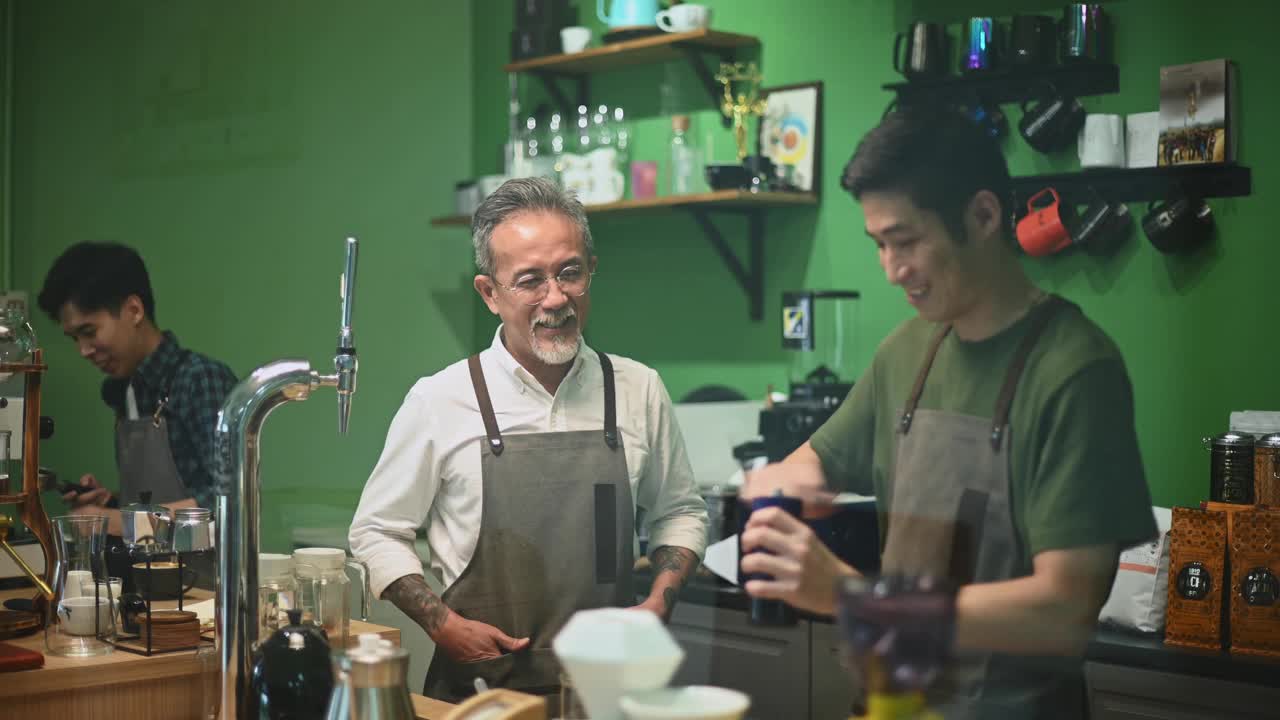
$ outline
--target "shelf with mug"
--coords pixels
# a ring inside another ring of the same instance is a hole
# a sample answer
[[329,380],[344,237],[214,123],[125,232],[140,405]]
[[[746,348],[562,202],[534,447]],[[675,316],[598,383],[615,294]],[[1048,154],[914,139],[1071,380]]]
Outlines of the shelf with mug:
[[[810,192],[752,192],[744,190],[728,189],[701,193],[630,200],[585,206],[588,215],[609,215],[647,211],[684,210],[690,212],[708,240],[747,297],[749,316],[753,321],[762,321],[764,312],[764,252],[765,210],[790,207],[813,207],[819,204],[818,194]],[[745,255],[737,255],[711,218],[712,214],[731,214],[744,216],[747,222]],[[471,218],[465,214],[433,218],[432,226],[469,226]]]
[[760,41],[756,37],[707,29],[706,28],[686,32],[668,33],[594,47],[580,52],[551,55],[510,63],[504,66],[504,72],[548,72],[561,75],[582,75],[629,66],[664,62],[684,58],[687,49],[721,53],[741,47],[756,46]]
[[[658,210],[676,208],[714,210],[719,209],[753,209],[771,207],[818,205],[818,197],[815,193],[799,192],[754,192],[730,189],[691,194],[627,200],[602,204],[586,205],[585,209],[588,215],[599,215],[648,210]],[[472,219],[464,214],[432,218],[432,226],[469,226]]]
[[965,74],[918,78],[882,85],[883,89],[893,92],[900,103],[919,101],[941,103],[970,103],[979,102],[996,104],[1015,103],[1034,97],[1050,84],[1060,94],[1077,97],[1115,93],[1119,91],[1119,73],[1116,64],[1079,62],[1070,64],[1043,66],[1021,66],[970,72]]
[[[687,60],[709,95],[713,104],[719,104],[721,87],[714,79],[714,71],[703,62],[703,53],[713,53],[722,62],[733,61],[736,49],[757,46],[761,43],[757,37],[702,28],[684,32],[662,33],[637,39],[605,44],[578,52],[543,56],[510,63],[504,66],[504,72],[530,74],[538,78],[557,105],[568,115],[579,105],[590,105],[589,76],[593,73],[607,71],[630,66],[660,63],[682,59]],[[557,81],[562,78],[574,84],[573,98],[568,97]],[[727,128],[730,120],[723,117],[723,122]]]
[[1075,199],[1087,197],[1091,190],[1107,199],[1124,202],[1148,202],[1167,198],[1176,187],[1181,187],[1185,192],[1203,198],[1238,197],[1251,195],[1251,171],[1249,167],[1233,163],[1207,163],[1143,168],[1091,168],[1073,172],[1013,177],[1013,206],[1020,209],[1032,195],[1045,188],[1052,187],[1061,194]]

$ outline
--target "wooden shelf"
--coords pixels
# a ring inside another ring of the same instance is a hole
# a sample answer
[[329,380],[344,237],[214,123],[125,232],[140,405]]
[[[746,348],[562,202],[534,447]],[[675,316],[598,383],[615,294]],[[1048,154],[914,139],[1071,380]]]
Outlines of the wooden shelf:
[[[818,194],[801,192],[752,192],[741,190],[721,190],[704,193],[663,197],[585,206],[588,215],[596,215],[643,211],[683,210],[690,213],[735,280],[747,295],[749,316],[754,322],[762,320],[764,312],[764,237],[765,211],[771,208],[817,206]],[[710,218],[714,214],[735,214],[746,216],[745,251],[741,256],[733,251],[727,238]],[[430,222],[435,226],[469,226],[471,217],[458,215],[436,218]]]
[[1061,194],[1077,200],[1088,197],[1091,189],[1107,199],[1125,202],[1146,202],[1167,198],[1174,187],[1180,186],[1188,193],[1204,198],[1248,196],[1251,192],[1251,171],[1248,167],[1232,163],[1215,163],[1143,168],[1109,168],[1087,169],[1076,172],[1015,177],[1013,181],[1015,211],[1025,212],[1025,200],[1045,187],[1053,187]]
[[944,104],[981,102],[998,104],[1019,102],[1043,91],[1049,82],[1058,92],[1075,97],[1115,93],[1119,91],[1119,73],[1116,64],[1100,63],[1078,63],[1054,66],[1017,67],[930,78],[924,78],[882,85],[883,89],[894,92],[901,102],[924,101]]
[[[757,193],[741,190],[719,190],[705,193],[659,197],[637,200],[627,200],[606,204],[588,205],[584,208],[589,215],[601,215],[637,211],[681,208],[714,210],[719,209],[744,209],[793,206],[810,206],[819,204],[815,193],[793,192],[761,192]],[[432,226],[469,226],[472,219],[464,214],[434,218],[430,221]]]
[[687,49],[721,52],[759,44],[758,37],[701,29],[682,33],[668,33],[595,47],[581,52],[546,56],[510,63],[504,66],[504,72],[544,72],[561,75],[581,75],[628,66],[662,62],[685,58]]

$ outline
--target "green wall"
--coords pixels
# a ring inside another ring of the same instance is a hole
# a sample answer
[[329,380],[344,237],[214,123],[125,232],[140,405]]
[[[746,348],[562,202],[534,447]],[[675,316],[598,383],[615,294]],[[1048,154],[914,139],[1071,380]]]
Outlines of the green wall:
[[[838,176],[860,136],[875,124],[891,97],[880,84],[896,80],[890,62],[894,34],[913,18],[957,22],[968,15],[1025,11],[1060,12],[1061,2],[898,0],[773,2],[768,0],[707,0],[719,29],[755,35],[763,42],[758,54],[768,86],[820,80],[825,83],[823,204],[819,209],[776,211],[768,217],[766,315],[763,323],[748,322],[744,298],[689,216],[678,213],[599,217],[592,222],[601,267],[593,288],[593,324],[588,333],[593,346],[637,358],[658,368],[674,398],[699,385],[721,381],[759,398],[767,385],[785,386],[790,358],[779,348],[779,292],[794,288],[857,288],[864,293],[858,313],[857,367],[864,368],[879,341],[911,312],[900,291],[886,284],[862,227],[860,208],[838,187]],[[1225,429],[1230,410],[1280,408],[1274,358],[1280,357],[1280,337],[1269,320],[1277,306],[1272,279],[1280,261],[1269,208],[1280,168],[1280,142],[1265,130],[1280,113],[1274,87],[1276,4],[1231,0],[1206,5],[1188,0],[1127,0],[1106,4],[1115,21],[1121,93],[1084,100],[1089,112],[1135,113],[1157,109],[1159,66],[1228,56],[1239,64],[1242,102],[1240,160],[1253,168],[1253,196],[1211,201],[1220,228],[1214,245],[1191,257],[1162,257],[1137,230],[1112,257],[1075,255],[1026,262],[1036,282],[1079,303],[1121,345],[1135,387],[1140,444],[1156,503],[1191,504],[1207,495],[1207,459],[1199,438]],[[708,105],[686,64],[675,63],[596,75],[592,103],[620,104],[638,118],[636,159],[662,159],[670,111]],[[506,0],[476,0],[474,165],[478,174],[501,171],[499,147],[506,135],[506,50],[513,17]],[[1011,169],[1017,175],[1074,168],[1074,151],[1051,157],[1037,154],[1016,137],[1005,142]],[[531,78],[521,78],[524,109],[539,103],[542,91]],[[495,323],[481,307],[477,313],[476,342],[487,340]],[[722,161],[731,149],[727,131],[715,139],[714,155]],[[601,34],[591,2],[579,0],[581,16]],[[714,114],[702,113],[702,127],[713,127]],[[741,225],[725,224],[732,236],[742,237]],[[1017,122],[1018,108],[1006,106],[1012,124]],[[461,230],[452,242],[467,242]],[[1139,218],[1145,207],[1130,207]]]
[[[68,245],[84,239],[113,239],[138,246],[150,268],[162,327],[174,329],[186,345],[223,359],[242,377],[258,365],[282,357],[307,357],[319,371],[331,370],[338,323],[338,285],[344,236],[354,234],[362,240],[355,319],[361,371],[348,437],[336,434],[336,404],[332,391],[275,411],[263,434],[264,547],[282,549],[291,526],[345,526],[379,452],[391,417],[414,380],[454,360],[470,348],[474,325],[466,244],[432,230],[427,218],[452,211],[452,182],[471,173],[471,12],[467,2],[286,0],[17,3],[15,157],[15,285],[36,292],[51,261]],[[99,375],[50,322],[39,316],[35,324],[50,363],[45,410],[58,422],[57,436],[43,445],[43,462],[69,477],[92,471],[115,484],[110,413],[98,399]]]

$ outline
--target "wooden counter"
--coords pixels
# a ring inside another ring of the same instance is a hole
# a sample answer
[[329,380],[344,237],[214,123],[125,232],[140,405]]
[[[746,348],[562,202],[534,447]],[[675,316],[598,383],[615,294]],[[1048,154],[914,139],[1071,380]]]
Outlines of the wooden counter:
[[[118,649],[107,655],[90,658],[59,657],[46,652],[43,631],[3,642],[42,653],[46,664],[40,669],[0,674],[0,716],[36,720],[116,720],[122,717],[132,720],[169,720],[202,719],[201,708],[207,679],[211,694],[217,694],[217,657],[210,642],[206,651],[212,672],[206,673],[197,651],[180,651],[147,657]],[[420,720],[439,720],[452,705],[415,695],[414,708]],[[399,645],[399,629],[352,620],[350,629],[352,641],[361,633],[373,632]],[[0,591],[0,598],[31,595],[29,591]],[[193,597],[187,602],[196,602],[204,598]]]

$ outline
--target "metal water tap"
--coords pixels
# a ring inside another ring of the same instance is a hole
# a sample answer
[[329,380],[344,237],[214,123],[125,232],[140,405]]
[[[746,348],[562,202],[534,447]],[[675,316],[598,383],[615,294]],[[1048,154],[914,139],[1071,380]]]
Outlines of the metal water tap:
[[216,597],[218,647],[221,671],[221,720],[248,720],[249,710],[251,654],[258,640],[258,557],[260,542],[260,434],[267,414],[284,403],[306,400],[316,387],[335,387],[338,393],[340,434],[347,430],[352,395],[356,389],[357,361],[352,326],[358,241],[352,236],[345,240],[346,258],[340,284],[341,320],[334,374],[324,376],[312,370],[309,362],[299,359],[282,359],[259,367],[232,389],[219,413],[214,433],[215,468],[219,494],[217,516],[219,575],[220,581]]

